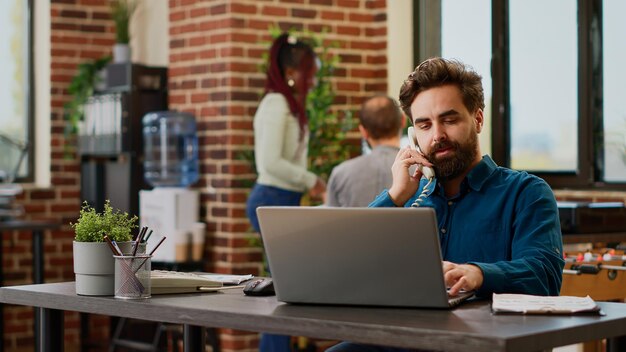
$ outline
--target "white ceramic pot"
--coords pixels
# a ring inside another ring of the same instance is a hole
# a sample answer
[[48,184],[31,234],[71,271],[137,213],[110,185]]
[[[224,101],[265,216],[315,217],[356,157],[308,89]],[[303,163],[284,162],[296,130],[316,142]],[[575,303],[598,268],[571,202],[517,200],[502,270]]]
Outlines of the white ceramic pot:
[[[73,241],[73,257],[76,286],[76,293],[80,295],[97,296],[108,296],[114,294],[114,261],[113,254],[106,242],[79,242]],[[119,242],[118,245],[124,254],[128,254],[132,249],[132,242]],[[138,253],[145,253],[145,244],[139,247]]]
[[126,44],[116,43],[113,48],[113,62],[116,63],[121,63],[130,62],[131,60],[131,49],[129,45],[130,44]]

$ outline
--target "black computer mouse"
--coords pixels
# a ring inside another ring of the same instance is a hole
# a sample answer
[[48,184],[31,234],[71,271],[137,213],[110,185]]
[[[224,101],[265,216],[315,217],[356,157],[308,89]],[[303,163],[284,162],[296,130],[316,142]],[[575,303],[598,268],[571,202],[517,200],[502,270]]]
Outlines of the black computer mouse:
[[247,283],[243,290],[244,294],[252,296],[270,296],[275,294],[272,278],[257,278]]

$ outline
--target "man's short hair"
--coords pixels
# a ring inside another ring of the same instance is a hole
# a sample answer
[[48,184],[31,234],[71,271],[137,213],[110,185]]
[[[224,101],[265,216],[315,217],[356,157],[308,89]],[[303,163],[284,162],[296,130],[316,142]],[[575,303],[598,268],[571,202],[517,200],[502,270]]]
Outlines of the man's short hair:
[[465,107],[472,113],[480,109],[484,109],[484,94],[481,79],[483,78],[469,66],[459,61],[435,57],[424,61],[416,67],[404,82],[400,90],[399,100],[402,110],[412,119],[410,108],[412,103],[418,94],[428,89],[446,85],[456,85],[460,90]]
[[389,138],[398,136],[402,125],[402,120],[403,116],[395,101],[390,97],[383,95],[376,95],[363,102],[359,116],[360,123],[367,131],[372,139],[376,139]]

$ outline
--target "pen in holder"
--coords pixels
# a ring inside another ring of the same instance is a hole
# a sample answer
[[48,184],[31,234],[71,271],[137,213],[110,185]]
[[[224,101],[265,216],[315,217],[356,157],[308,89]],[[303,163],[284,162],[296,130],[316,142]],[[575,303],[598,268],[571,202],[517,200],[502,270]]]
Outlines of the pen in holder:
[[149,298],[151,295],[150,276],[151,272],[151,255],[137,255],[135,256],[114,256],[115,262],[115,283],[114,292],[115,298],[128,299],[140,299]]

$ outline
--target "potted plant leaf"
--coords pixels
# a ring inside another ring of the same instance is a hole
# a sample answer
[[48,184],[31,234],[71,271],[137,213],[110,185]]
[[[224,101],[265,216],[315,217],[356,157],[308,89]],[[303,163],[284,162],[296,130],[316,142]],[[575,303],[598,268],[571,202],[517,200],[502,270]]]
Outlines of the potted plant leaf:
[[73,244],[74,271],[76,278],[76,293],[80,295],[114,295],[114,264],[113,253],[103,237],[106,236],[117,243],[123,253],[130,253],[132,249],[132,230],[138,227],[137,222],[137,216],[129,216],[127,212],[115,211],[108,200],[104,203],[104,209],[100,214],[86,202],[82,206],[77,222],[69,225],[74,229],[75,237]]
[[136,0],[111,0],[110,3],[111,17],[115,24],[116,42],[113,49],[113,54],[114,62],[117,63],[129,62],[131,58],[131,52],[129,44],[130,40],[130,22],[133,14],[137,7],[137,3]]

